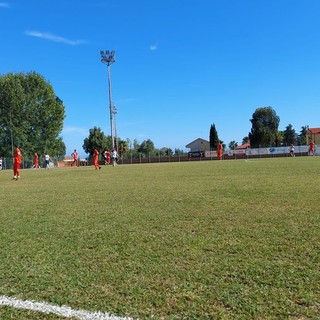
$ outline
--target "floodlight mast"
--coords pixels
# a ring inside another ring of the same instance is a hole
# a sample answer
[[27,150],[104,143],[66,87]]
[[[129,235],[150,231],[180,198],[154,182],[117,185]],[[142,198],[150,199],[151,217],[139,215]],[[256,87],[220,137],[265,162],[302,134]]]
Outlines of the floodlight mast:
[[115,149],[115,138],[116,134],[115,129],[115,115],[114,108],[112,101],[111,79],[111,64],[115,62],[115,57],[114,59],[115,51],[113,50],[110,52],[111,51],[107,50],[104,52],[105,51],[100,51],[101,58],[101,62],[106,64],[107,65],[108,77],[108,82],[109,102],[110,121],[111,133],[112,145],[112,149]]

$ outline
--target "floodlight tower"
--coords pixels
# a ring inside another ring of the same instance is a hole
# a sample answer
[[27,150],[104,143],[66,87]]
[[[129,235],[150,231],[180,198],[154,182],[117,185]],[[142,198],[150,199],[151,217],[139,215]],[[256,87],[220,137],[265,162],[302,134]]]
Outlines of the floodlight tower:
[[115,115],[114,108],[112,101],[111,80],[111,64],[115,62],[115,57],[114,59],[115,51],[113,50],[110,52],[111,51],[107,50],[104,52],[105,51],[100,51],[101,58],[101,62],[106,64],[107,65],[108,77],[108,82],[109,102],[110,122],[111,131],[112,145],[112,149],[116,148],[115,147]]

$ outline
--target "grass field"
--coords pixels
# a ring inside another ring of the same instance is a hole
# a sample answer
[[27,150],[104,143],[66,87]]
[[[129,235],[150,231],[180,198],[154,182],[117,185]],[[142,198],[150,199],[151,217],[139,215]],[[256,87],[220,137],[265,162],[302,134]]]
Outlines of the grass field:
[[[0,295],[25,300],[41,301],[83,310],[109,312],[118,316],[147,319],[320,319],[320,158],[315,157],[286,158],[130,165],[103,168],[97,172],[91,167],[30,170],[22,170],[20,181],[12,181],[12,172],[8,170],[0,172],[0,219]],[[0,306],[0,319],[65,319],[58,316]]]

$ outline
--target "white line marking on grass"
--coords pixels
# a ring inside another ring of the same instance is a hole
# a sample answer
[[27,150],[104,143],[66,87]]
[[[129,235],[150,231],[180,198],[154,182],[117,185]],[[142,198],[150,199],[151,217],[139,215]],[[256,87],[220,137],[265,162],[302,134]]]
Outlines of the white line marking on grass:
[[132,318],[115,316],[107,313],[97,312],[91,312],[83,310],[74,310],[69,307],[65,306],[59,306],[51,304],[44,302],[38,302],[26,300],[25,301],[14,298],[4,296],[0,296],[0,305],[8,306],[20,309],[24,309],[29,310],[36,311],[48,314],[51,313],[69,318],[73,317],[82,320],[133,320]]

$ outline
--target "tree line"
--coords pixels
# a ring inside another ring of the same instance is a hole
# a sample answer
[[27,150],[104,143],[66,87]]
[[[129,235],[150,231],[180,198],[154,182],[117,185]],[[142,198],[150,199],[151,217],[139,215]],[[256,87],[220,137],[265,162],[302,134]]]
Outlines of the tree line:
[[[62,100],[56,95],[52,86],[43,76],[35,72],[22,73],[10,73],[0,76],[0,155],[4,157],[12,157],[13,147],[16,143],[23,148],[25,157],[31,157],[36,152],[40,154],[48,153],[54,155],[63,157],[66,153],[66,147],[61,136],[65,114],[65,107]],[[242,143],[250,142],[251,147],[265,147],[295,144],[305,145],[308,126],[302,126],[299,135],[294,129],[292,125],[288,124],[284,131],[278,130],[280,119],[273,108],[269,106],[256,109],[250,120],[252,127],[247,136],[243,138]],[[177,148],[173,150],[165,147],[160,149],[156,148],[150,138],[139,143],[137,139],[131,140],[117,137],[114,143],[121,157],[126,154],[135,157],[164,156],[181,155],[185,152]],[[94,148],[98,148],[101,152],[112,149],[112,136],[106,136],[100,128],[94,127],[89,130],[89,136],[83,140],[83,150],[91,156]],[[209,139],[211,151],[216,149],[220,140],[225,150],[226,146],[219,138],[216,127],[213,123],[210,128]],[[231,141],[228,146],[231,150],[239,144],[235,141]]]
[[[279,130],[280,119],[273,108],[269,106],[270,107],[261,107],[256,109],[251,118],[250,121],[252,125],[251,131],[242,140],[241,144],[250,143],[250,148],[269,147],[279,147],[285,145],[304,145],[307,143],[306,139],[309,126],[302,126],[300,132],[296,133],[295,129],[293,128],[292,124],[288,124],[283,131]],[[219,139],[215,124],[212,124],[210,128],[209,137],[211,150],[216,150],[219,141],[224,142]],[[238,146],[238,142],[234,140],[228,144],[229,149],[233,149]],[[227,145],[223,144],[224,148]]]

